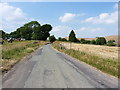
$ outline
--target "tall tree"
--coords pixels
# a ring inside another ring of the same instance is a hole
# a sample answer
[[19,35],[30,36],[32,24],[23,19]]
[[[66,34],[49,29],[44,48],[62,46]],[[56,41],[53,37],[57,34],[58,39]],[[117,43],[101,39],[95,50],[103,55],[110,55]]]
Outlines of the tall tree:
[[42,26],[38,23],[40,22],[34,21],[30,21],[32,22],[29,22],[25,24],[21,27],[19,28],[15,31],[10,33],[10,36],[13,38],[23,38],[27,40],[45,40],[50,36],[49,32],[52,30],[52,26],[48,24],[42,25]]
[[48,24],[44,24],[46,25],[41,26],[39,34],[40,35],[39,39],[42,40],[46,40],[50,35],[50,33],[48,33],[52,30],[52,26]]
[[69,41],[72,42],[77,42],[77,39],[75,34],[73,30],[72,30],[69,35]]

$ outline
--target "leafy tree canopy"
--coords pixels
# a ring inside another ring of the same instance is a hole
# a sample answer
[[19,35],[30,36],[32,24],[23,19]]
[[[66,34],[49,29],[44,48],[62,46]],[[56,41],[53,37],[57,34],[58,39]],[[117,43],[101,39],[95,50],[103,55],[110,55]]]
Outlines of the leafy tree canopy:
[[10,37],[18,39],[19,38],[23,38],[27,40],[45,40],[50,36],[49,32],[52,30],[52,26],[48,24],[42,25],[42,26],[38,23],[40,22],[34,21],[30,21],[32,22],[29,22],[25,24],[19,28],[15,31],[10,33]]
[[106,43],[106,39],[103,37],[98,37],[96,40],[96,44],[99,45],[105,45]]
[[52,42],[54,42],[56,39],[54,35],[53,35],[49,37],[49,41]]

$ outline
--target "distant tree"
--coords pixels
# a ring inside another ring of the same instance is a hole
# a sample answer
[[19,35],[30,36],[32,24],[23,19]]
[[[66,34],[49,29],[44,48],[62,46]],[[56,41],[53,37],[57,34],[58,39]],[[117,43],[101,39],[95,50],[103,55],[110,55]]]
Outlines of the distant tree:
[[91,44],[96,44],[96,42],[97,41],[93,40],[92,39]]
[[2,30],[0,30],[0,38],[3,38],[4,40],[5,36],[5,32]]
[[82,39],[81,38],[80,43],[85,44],[86,44],[86,40],[84,39]]
[[53,43],[56,39],[54,35],[53,35],[49,37],[49,41]]
[[109,43],[114,42],[115,42],[115,40],[110,40],[107,42],[111,42]]
[[72,30],[69,35],[69,41],[72,42],[77,42],[77,39],[75,34],[73,30]]
[[68,41],[66,40],[68,39],[64,38],[59,37],[58,40],[59,41]]
[[98,37],[96,40],[96,44],[99,45],[105,45],[106,43],[106,39],[103,37]]
[[107,46],[116,46],[116,45],[115,42],[114,44],[115,40],[110,40],[107,42]]
[[6,39],[9,38],[9,34],[5,32],[3,31],[5,30],[0,30],[0,38]]
[[60,37],[59,36],[58,41],[61,41],[63,39]]
[[66,38],[62,38],[61,41],[67,41],[67,39]]
[[92,42],[89,40],[85,40],[85,44],[90,44]]

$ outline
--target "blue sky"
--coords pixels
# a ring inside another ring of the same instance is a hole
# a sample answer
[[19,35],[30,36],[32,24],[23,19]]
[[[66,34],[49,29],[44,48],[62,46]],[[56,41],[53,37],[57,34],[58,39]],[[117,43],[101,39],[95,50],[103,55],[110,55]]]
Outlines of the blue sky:
[[101,36],[116,35],[118,34],[117,23],[118,16],[117,15],[117,3],[115,2],[36,2],[38,3],[32,2],[12,2],[8,3],[3,3],[2,6],[3,11],[1,13],[3,14],[2,19],[3,19],[2,22],[3,27],[1,28],[3,29],[7,32],[10,32],[16,30],[16,29],[29,21],[35,20],[39,21],[42,25],[47,23],[52,25],[53,26],[53,30],[51,31],[51,35],[53,34],[57,37],[68,37],[70,31],[73,30],[75,31],[77,37],[83,37],[88,38]]

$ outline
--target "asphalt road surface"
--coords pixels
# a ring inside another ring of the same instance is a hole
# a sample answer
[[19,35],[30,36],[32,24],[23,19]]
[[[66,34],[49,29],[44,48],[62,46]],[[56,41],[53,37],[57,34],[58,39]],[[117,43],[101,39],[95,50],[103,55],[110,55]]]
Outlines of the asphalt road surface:
[[117,88],[118,86],[118,82],[117,78],[114,77],[104,73],[90,66],[71,57],[60,52],[59,52],[51,47],[51,45],[45,45],[38,49],[34,55],[28,57],[27,59],[20,62],[13,67],[12,70],[3,76],[2,87],[5,88]]

